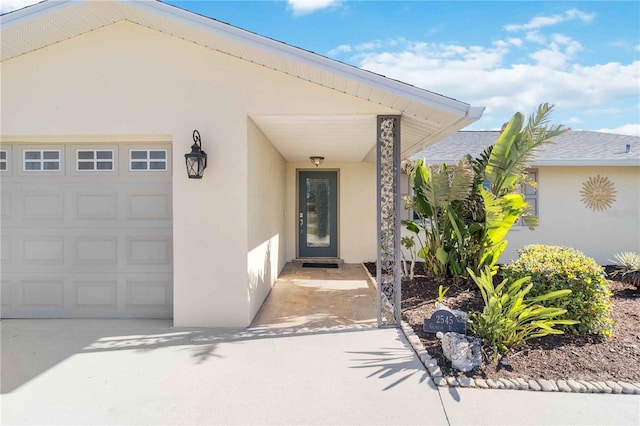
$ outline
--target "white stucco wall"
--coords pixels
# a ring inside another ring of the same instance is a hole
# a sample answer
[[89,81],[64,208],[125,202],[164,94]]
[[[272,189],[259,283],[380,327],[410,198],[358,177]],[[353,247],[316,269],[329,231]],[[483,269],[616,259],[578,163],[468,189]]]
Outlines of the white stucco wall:
[[285,235],[286,163],[284,159],[267,138],[253,122],[249,119],[248,128],[248,168],[249,172],[248,183],[248,251],[247,259],[249,280],[248,297],[250,309],[248,321],[251,321],[259,309],[285,264]]
[[375,261],[377,257],[377,229],[376,202],[377,198],[376,185],[376,163],[342,163],[332,162],[328,158],[320,167],[316,169],[309,162],[287,163],[287,217],[286,226],[287,233],[286,256],[287,260],[295,259],[297,254],[297,234],[298,228],[297,219],[297,170],[318,170],[328,169],[339,171],[338,185],[339,197],[339,239],[338,256],[348,263],[356,263],[366,261]]
[[[159,139],[173,141],[173,183],[174,325],[179,326],[247,326],[266,287],[255,293],[250,290],[254,268],[248,266],[248,254],[258,247],[274,229],[265,226],[266,222],[249,226],[249,163],[251,154],[268,151],[269,162],[280,165],[280,161],[249,123],[248,117],[261,114],[307,114],[376,113],[380,106],[271,70],[129,22],[121,22],[3,62],[1,66],[2,101],[1,118],[3,135],[28,137],[88,135],[103,138],[111,134],[120,139]],[[375,258],[375,164],[344,165],[341,225],[344,232],[340,247],[346,261],[356,261]],[[189,151],[193,129],[198,129],[202,137],[203,148],[209,155],[209,165],[202,180],[189,180],[184,169],[184,153]],[[292,203],[295,165],[287,168],[287,213],[293,218]],[[294,257],[291,223],[287,222],[287,259]],[[370,185],[354,191],[351,182],[368,181],[370,175]],[[270,190],[271,182],[262,180],[263,190]],[[276,214],[275,200],[270,206],[270,214]],[[364,236],[356,233],[370,229]],[[251,138],[251,153],[247,142]]]
[[[507,237],[509,244],[501,259],[504,262],[517,258],[517,250],[528,244],[543,244],[567,246],[580,250],[603,265],[610,264],[615,254],[621,251],[632,251],[640,253],[640,167],[539,167],[538,201],[540,225],[532,231],[525,227],[514,227]],[[608,209],[600,211],[592,211],[581,201],[583,184],[589,178],[599,175],[608,178],[614,185],[616,191],[614,204]]]

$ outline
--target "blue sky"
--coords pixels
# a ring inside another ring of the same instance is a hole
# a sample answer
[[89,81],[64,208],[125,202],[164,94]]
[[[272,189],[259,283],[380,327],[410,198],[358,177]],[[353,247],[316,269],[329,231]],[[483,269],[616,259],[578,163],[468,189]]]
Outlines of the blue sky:
[[[258,1],[185,1],[165,0],[165,2],[298,47],[475,105],[487,107],[483,118],[468,129],[497,129],[517,110],[529,114],[541,101],[556,104],[553,121],[575,129],[598,130],[640,135],[640,2],[636,1],[425,1],[352,1],[320,0]],[[27,0],[2,0],[2,12],[34,2]]]

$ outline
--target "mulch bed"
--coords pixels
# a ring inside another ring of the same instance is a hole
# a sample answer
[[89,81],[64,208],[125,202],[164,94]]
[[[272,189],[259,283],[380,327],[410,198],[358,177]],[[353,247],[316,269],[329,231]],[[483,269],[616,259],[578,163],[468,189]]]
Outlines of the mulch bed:
[[[568,334],[547,336],[530,340],[521,347],[510,349],[495,368],[491,363],[492,354],[488,347],[484,348],[484,364],[470,373],[462,373],[451,369],[450,364],[443,355],[440,342],[434,335],[423,331],[424,318],[429,318],[434,311],[440,284],[450,288],[444,299],[444,304],[450,308],[468,312],[483,310],[482,299],[474,283],[439,282],[417,273],[413,281],[402,281],[402,319],[410,324],[431,356],[437,360],[444,375],[465,376],[473,378],[493,379],[502,378],[545,379],[552,380],[567,379],[597,381],[611,380],[632,383],[640,383],[640,292],[635,287],[617,280],[608,280],[613,294],[611,316],[615,323],[613,337],[608,339],[596,337],[576,337]],[[375,264],[365,264],[375,278]]]

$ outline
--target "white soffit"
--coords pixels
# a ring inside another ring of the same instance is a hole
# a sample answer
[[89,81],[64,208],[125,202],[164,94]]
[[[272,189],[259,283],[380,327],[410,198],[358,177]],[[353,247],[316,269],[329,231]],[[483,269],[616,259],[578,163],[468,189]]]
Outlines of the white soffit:
[[279,116],[263,115],[251,117],[288,162],[308,161],[310,155],[320,155],[332,162],[362,162],[375,144],[376,138],[376,115],[323,115],[301,116],[283,115]]
[[[402,155],[407,156],[468,125],[481,117],[484,108],[474,108],[465,103],[440,95],[297,48],[158,1],[122,0],[87,1],[47,1],[0,16],[1,42],[0,57],[3,61],[124,20],[138,24],[320,85],[341,92],[381,105],[381,114],[388,114],[389,107],[403,116],[402,141]],[[266,134],[276,133],[277,119],[265,129],[266,119],[253,118]],[[360,139],[354,138],[353,156],[361,152]],[[289,142],[272,140],[278,144],[286,147]],[[353,123],[352,134],[362,123]],[[314,120],[305,125],[314,126]],[[340,125],[346,131],[347,124]],[[369,147],[375,143],[375,136]]]

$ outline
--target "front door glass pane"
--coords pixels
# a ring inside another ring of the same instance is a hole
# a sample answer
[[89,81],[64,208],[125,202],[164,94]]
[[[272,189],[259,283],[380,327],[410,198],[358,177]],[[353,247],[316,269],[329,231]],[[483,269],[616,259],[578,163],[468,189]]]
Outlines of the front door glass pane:
[[326,178],[307,178],[306,183],[307,223],[306,221],[307,240],[307,247],[329,247],[331,243],[330,232],[332,224],[330,222],[330,181]]

